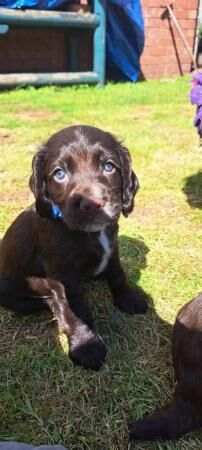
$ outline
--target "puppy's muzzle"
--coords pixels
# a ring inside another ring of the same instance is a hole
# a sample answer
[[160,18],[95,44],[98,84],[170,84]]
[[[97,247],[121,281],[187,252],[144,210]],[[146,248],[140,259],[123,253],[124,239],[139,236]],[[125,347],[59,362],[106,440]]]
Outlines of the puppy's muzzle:
[[104,199],[96,197],[91,197],[89,198],[84,196],[80,194],[75,194],[70,198],[69,203],[69,207],[74,214],[76,215],[81,214],[87,216],[92,217],[98,214],[102,209],[105,205],[105,203]]

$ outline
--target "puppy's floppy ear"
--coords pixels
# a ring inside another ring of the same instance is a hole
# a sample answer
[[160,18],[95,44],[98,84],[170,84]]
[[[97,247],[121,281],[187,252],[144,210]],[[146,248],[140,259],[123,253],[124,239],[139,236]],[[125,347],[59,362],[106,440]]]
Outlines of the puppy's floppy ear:
[[45,171],[44,171],[47,158],[47,144],[38,149],[38,151],[33,158],[32,163],[32,174],[29,181],[29,185],[35,197],[36,201],[36,209],[39,215],[43,217],[51,217],[52,203],[47,194],[46,189]]
[[138,179],[136,175],[132,169],[132,163],[130,155],[128,149],[125,147],[120,143],[119,146],[119,152],[121,164],[122,176],[123,187],[122,200],[122,212],[125,217],[126,217],[132,212],[134,205],[134,198],[139,188],[139,183]]

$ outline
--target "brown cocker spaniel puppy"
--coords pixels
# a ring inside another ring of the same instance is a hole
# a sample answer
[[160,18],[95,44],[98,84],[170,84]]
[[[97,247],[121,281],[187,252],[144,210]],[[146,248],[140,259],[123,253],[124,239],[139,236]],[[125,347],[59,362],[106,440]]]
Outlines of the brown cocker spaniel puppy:
[[202,427],[202,293],[181,308],[178,314],[173,328],[172,345],[172,356],[176,383],[174,397],[170,404],[167,408],[158,410],[154,415],[146,417],[135,422],[130,429],[130,438],[140,441],[144,441],[164,439],[172,440],[177,439],[184,434]]
[[84,280],[104,273],[110,287],[115,305],[125,312],[132,314],[145,312],[147,308],[146,297],[142,289],[129,286],[120,264],[117,239],[119,217],[122,212],[125,217],[133,210],[135,194],[138,188],[138,180],[131,167],[131,160],[127,149],[110,134],[97,128],[79,125],[63,129],[52,136],[38,151],[33,159],[33,172],[30,179],[30,186],[36,198],[36,203],[21,213],[6,232],[1,245],[0,258],[0,304],[19,313],[33,313],[45,307],[49,307],[67,336],[69,344],[69,356],[75,363],[98,371],[105,359],[106,351],[103,341],[94,332],[90,308],[81,294],[81,284]]

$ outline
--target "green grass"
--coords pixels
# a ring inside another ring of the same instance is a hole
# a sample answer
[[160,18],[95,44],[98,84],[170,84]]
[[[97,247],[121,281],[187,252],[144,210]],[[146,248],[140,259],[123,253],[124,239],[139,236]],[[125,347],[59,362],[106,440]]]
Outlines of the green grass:
[[36,443],[61,443],[71,450],[124,450],[128,449],[175,450],[201,449],[201,432],[193,433],[174,443],[129,444],[127,437],[127,424],[132,420],[153,412],[157,406],[164,404],[172,397],[174,386],[170,354],[170,337],[177,310],[201,290],[201,230],[202,186],[201,153],[196,132],[192,124],[194,109],[189,103],[188,94],[190,86],[187,78],[155,82],[147,82],[136,84],[108,85],[102,90],[96,87],[87,87],[24,89],[0,93],[0,147],[1,151],[0,172],[0,234],[2,235],[15,216],[33,200],[28,188],[28,181],[31,170],[31,160],[37,146],[54,132],[65,126],[80,123],[94,125],[114,133],[129,147],[133,160],[133,166],[140,180],[141,188],[137,196],[135,210],[128,219],[121,219],[120,228],[121,259],[131,283],[137,282],[152,296],[149,311],[145,316],[128,317],[116,310],[112,305],[107,287],[104,283],[93,282],[87,288],[99,332],[103,337],[108,349],[107,362],[98,374],[73,366],[67,356],[67,344],[63,335],[58,332],[55,322],[49,313],[33,317],[20,317],[0,309],[0,407],[1,421],[0,438]]

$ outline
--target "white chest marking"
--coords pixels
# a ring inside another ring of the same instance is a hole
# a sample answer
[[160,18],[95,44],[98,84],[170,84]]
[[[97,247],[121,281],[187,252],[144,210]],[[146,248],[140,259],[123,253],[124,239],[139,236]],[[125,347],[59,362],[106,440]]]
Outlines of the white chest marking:
[[108,263],[111,252],[112,251],[109,244],[109,241],[106,234],[104,230],[103,229],[100,233],[98,240],[103,248],[104,252],[102,258],[102,259],[99,265],[95,271],[94,274],[97,275],[103,272],[103,271],[106,267]]

